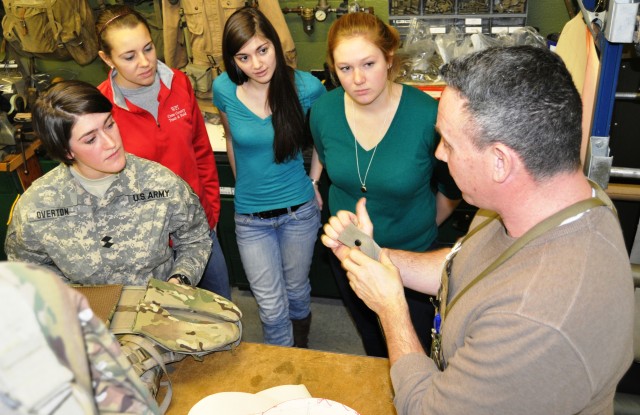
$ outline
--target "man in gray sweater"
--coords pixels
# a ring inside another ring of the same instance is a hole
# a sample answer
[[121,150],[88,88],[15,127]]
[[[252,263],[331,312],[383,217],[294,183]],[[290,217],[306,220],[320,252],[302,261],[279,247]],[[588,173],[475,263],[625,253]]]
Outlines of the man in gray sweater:
[[[481,208],[471,225],[469,234],[453,248],[423,254],[384,249],[372,259],[357,246],[366,247],[373,230],[363,198],[356,207],[356,214],[342,210],[325,225],[322,240],[342,261],[353,289],[379,317],[386,336],[398,414],[612,414],[615,387],[632,361],[633,287],[628,257],[615,211],[605,193],[583,175],[581,165],[581,99],[563,62],[553,53],[541,48],[523,46],[485,50],[448,63],[442,70],[447,86],[442,94],[436,126],[442,138],[435,156],[446,162],[466,201]],[[422,348],[411,323],[402,286],[438,296],[433,346],[429,356]]]

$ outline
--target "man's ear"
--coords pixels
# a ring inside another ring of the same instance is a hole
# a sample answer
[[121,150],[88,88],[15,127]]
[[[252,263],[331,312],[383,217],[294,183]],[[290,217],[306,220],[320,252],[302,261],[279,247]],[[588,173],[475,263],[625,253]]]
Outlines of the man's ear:
[[513,171],[514,165],[513,151],[502,143],[497,143],[492,146],[490,153],[492,158],[493,168],[493,172],[492,177],[494,181],[501,183],[505,181]]

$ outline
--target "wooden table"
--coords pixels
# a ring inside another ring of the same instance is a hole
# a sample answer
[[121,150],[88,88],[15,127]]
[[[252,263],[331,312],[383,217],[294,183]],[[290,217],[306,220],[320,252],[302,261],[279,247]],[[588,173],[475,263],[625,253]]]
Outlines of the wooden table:
[[198,362],[189,357],[180,362],[169,365],[170,376],[173,386],[173,397],[167,415],[184,415],[201,399],[213,393],[230,391],[254,393],[275,386],[289,384],[304,384],[313,397],[330,399],[344,404],[364,415],[395,415],[388,359],[334,353],[305,349],[291,348],[244,342],[234,351],[217,352],[206,356],[203,362]]

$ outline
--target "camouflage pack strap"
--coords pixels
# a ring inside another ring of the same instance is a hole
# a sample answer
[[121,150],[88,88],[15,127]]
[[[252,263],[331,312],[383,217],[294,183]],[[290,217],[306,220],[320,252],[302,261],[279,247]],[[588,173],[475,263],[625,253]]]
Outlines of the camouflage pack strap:
[[[140,376],[147,371],[155,367],[160,363],[166,364],[183,360],[187,355],[167,350],[142,336],[131,334],[119,335],[119,341],[124,354],[125,354],[132,365],[136,373]],[[139,338],[144,340],[144,347],[140,347],[140,341],[135,340]],[[148,350],[153,348],[153,353]]]
[[165,414],[171,401],[173,391],[172,390],[172,385],[162,356],[157,352],[153,343],[141,336],[129,335],[125,335],[120,338],[121,344],[134,343],[145,351],[151,358],[155,360],[156,364],[160,367],[162,372],[167,380],[166,382],[167,390],[162,402],[159,404],[159,408],[162,414]]

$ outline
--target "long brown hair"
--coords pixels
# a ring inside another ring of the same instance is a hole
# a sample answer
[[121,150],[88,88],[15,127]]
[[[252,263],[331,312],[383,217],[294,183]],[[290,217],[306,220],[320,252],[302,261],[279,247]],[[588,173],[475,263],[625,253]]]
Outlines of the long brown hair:
[[263,13],[252,7],[246,7],[233,13],[227,21],[224,28],[222,48],[224,64],[229,78],[237,85],[241,85],[249,80],[248,76],[235,64],[234,56],[243,46],[255,36],[259,36],[268,40],[272,43],[275,51],[276,65],[272,78],[269,84],[268,101],[272,114],[272,122],[275,134],[273,146],[275,162],[282,163],[296,157],[298,153],[311,144],[308,136],[305,132],[305,122],[304,115],[295,86],[295,73],[293,68],[287,66],[283,50],[277,33],[272,25]]

